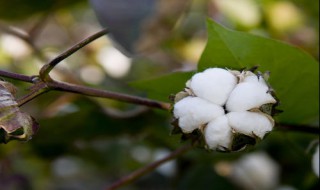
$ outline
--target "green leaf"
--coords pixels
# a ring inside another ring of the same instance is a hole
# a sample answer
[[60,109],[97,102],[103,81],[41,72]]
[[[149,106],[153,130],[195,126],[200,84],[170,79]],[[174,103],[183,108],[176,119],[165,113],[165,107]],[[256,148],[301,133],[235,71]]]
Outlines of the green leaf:
[[316,124],[319,120],[318,113],[319,115],[319,79],[319,66],[318,62],[305,52],[297,48],[281,42],[241,32],[233,31],[227,29],[208,19],[207,25],[208,29],[208,41],[199,63],[198,70],[201,71],[210,67],[226,67],[231,69],[250,68],[254,66],[259,66],[258,70],[262,72],[267,71],[271,72],[269,81],[281,102],[280,108],[285,111],[278,116],[278,122],[293,124]]
[[169,96],[183,90],[185,88],[185,84],[187,80],[189,80],[194,73],[192,72],[175,72],[177,73],[173,73],[155,78],[147,80],[143,80],[131,82],[130,85],[138,89],[144,90],[149,98],[155,99],[160,101],[164,101],[168,102],[169,100]]
[[217,189],[236,189],[236,187],[226,178],[220,176],[214,171],[212,167],[208,167],[209,163],[204,164],[202,163],[198,163],[193,165],[187,169],[181,174],[182,176],[177,188],[179,190],[192,190],[196,189],[198,190]]

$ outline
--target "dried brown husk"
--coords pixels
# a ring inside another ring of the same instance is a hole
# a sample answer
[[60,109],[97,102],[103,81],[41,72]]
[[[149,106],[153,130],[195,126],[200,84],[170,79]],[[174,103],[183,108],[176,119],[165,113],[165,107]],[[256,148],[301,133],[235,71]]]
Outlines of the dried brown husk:
[[12,140],[17,140],[26,141],[32,138],[32,137],[39,127],[38,123],[28,114],[20,111],[18,104],[15,100],[14,96],[16,89],[12,84],[4,81],[0,81],[0,143],[6,143]]

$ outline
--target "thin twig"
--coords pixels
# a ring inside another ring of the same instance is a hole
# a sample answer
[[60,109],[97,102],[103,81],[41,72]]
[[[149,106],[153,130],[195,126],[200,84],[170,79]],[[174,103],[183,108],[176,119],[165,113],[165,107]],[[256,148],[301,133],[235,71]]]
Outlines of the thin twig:
[[38,36],[40,32],[42,32],[43,29],[45,25],[46,24],[50,14],[51,14],[51,12],[48,12],[44,13],[28,31],[29,37],[32,42],[34,42],[34,41]]
[[15,79],[21,81],[32,83],[33,83],[34,76],[33,78],[33,76],[29,76],[21,74],[10,72],[2,70],[0,70],[0,76],[8,78]]
[[120,179],[107,188],[105,189],[108,190],[114,190],[118,188],[128,184],[134,181],[140,177],[146,174],[151,172],[158,167],[166,162],[176,158],[177,157],[183,154],[192,148],[192,145],[188,144],[176,150],[170,154],[163,158],[157,161],[143,167],[144,168],[139,169],[132,173]]
[[39,82],[37,83],[31,87],[30,92],[24,96],[20,98],[17,100],[18,106],[21,106],[25,104],[34,99],[40,95],[49,91],[50,90],[45,83],[41,82]]
[[48,81],[46,84],[50,89],[60,91],[75,93],[90,96],[96,97],[107,98],[116,100],[124,102],[136,104],[140,105],[144,105],[150,107],[168,110],[170,109],[170,105],[169,103],[161,102],[145,98],[119,93],[98,89],[73,84],[65,83],[54,81]]
[[52,80],[45,82],[41,81],[35,83],[35,79],[35,76],[28,76],[11,72],[0,70],[0,76],[36,84],[32,88],[32,90],[28,96],[28,94],[19,100],[22,105],[47,91],[53,90],[60,91],[75,93],[90,96],[96,97],[107,98],[134,104],[144,105],[150,107],[157,108],[165,110],[170,110],[170,103],[161,102],[150,99],[119,93],[98,89],[72,84],[67,83],[59,82]]
[[13,27],[8,26],[0,22],[0,31],[2,31],[6,33],[17,37],[23,40],[29,44],[30,43],[30,39],[28,34],[24,32],[23,31]]
[[86,45],[99,38],[104,35],[108,33],[108,29],[104,29],[86,38],[73,46],[62,53],[47,64],[44,65],[41,69],[39,73],[41,79],[45,81],[48,80],[50,71],[59,63]]

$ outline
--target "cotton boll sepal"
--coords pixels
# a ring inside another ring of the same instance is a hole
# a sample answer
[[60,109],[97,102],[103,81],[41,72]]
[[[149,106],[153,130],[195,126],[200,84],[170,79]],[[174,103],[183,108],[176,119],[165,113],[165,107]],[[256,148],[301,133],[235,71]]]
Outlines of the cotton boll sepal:
[[195,147],[201,148],[205,148],[206,146],[206,145],[205,139],[203,133],[200,128],[201,128],[207,125],[206,124],[194,130],[190,133],[184,133],[181,129],[178,122],[179,121],[178,119],[174,119],[171,123],[171,124],[173,127],[171,131],[171,135],[181,135],[180,139],[182,143],[183,142],[189,141]]
[[245,149],[249,146],[253,146],[261,140],[259,139],[248,135],[242,134],[244,133],[239,133],[234,130],[232,130],[233,136],[231,147],[229,150],[225,150],[231,152],[236,152],[241,151]]

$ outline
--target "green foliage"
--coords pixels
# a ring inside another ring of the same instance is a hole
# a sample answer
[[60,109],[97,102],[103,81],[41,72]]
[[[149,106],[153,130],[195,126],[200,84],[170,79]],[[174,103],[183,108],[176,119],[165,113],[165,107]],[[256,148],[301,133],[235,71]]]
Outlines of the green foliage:
[[[209,20],[207,23],[209,38],[205,49],[200,60],[198,67],[199,72],[211,67],[218,67],[236,69],[250,68],[254,66],[259,66],[258,70],[262,72],[270,71],[271,75],[269,81],[280,101],[280,109],[285,111],[278,116],[278,122],[293,124],[314,124],[318,121],[319,103],[318,97],[319,95],[319,83],[318,79],[319,73],[319,65],[312,57],[301,50],[297,48],[281,42],[241,32],[233,31],[227,29],[214,22]],[[149,97],[164,101],[168,95],[173,94],[183,89],[186,81],[189,79],[192,73],[175,73],[155,79],[141,81],[133,83],[132,85],[148,92]]]
[[313,58],[298,48],[273,40],[245,33],[233,31],[227,29],[211,21],[207,22],[209,37],[207,45],[203,53],[198,67],[199,71],[203,70],[210,67],[225,67],[234,69],[249,68],[255,66],[259,66],[258,70],[263,71],[271,71],[270,82],[280,100],[280,107],[284,112],[279,115],[278,120],[280,122],[294,124],[313,124],[318,120],[319,102],[318,98],[319,94],[319,83],[318,79],[319,73],[319,65]]
[[218,175],[214,172],[213,168],[208,167],[208,165],[204,164],[198,164],[193,167],[189,168],[188,169],[184,175],[183,175],[178,188],[176,189],[183,190],[191,190],[195,189],[199,190],[214,189],[235,189],[235,187],[228,181],[224,178]]
[[137,81],[130,83],[131,85],[132,86],[143,90],[147,92],[148,97],[158,100],[163,101],[167,101],[169,100],[169,96],[173,94],[173,95],[182,90],[185,86],[186,81],[195,73],[192,72],[176,72],[178,73],[174,73],[162,76],[157,78],[146,80]]

